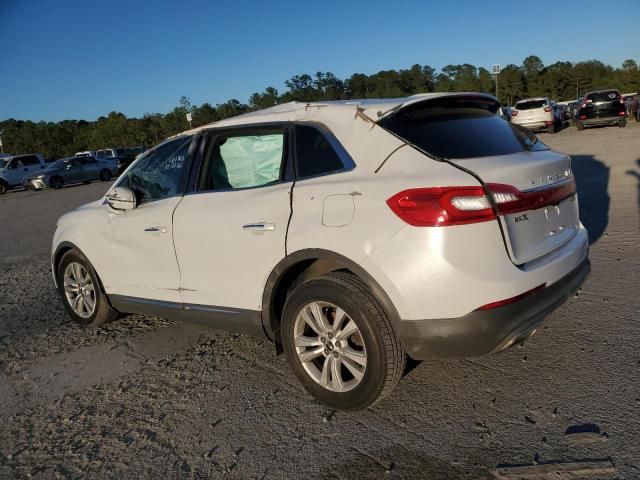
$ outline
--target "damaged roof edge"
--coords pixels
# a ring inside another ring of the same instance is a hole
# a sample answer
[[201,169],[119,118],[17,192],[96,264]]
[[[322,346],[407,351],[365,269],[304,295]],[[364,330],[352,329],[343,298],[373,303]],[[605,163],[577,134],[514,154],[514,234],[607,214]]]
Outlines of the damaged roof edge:
[[312,108],[331,107],[344,111],[344,106],[355,106],[355,118],[365,116],[369,121],[377,122],[400,109],[416,103],[449,96],[480,96],[495,100],[497,99],[492,95],[478,92],[435,92],[431,93],[423,93],[401,98],[393,98],[338,100],[303,102],[294,101],[224,119],[185,131],[169,137],[173,138],[183,135],[192,135],[212,128],[272,121],[288,121],[291,113]]

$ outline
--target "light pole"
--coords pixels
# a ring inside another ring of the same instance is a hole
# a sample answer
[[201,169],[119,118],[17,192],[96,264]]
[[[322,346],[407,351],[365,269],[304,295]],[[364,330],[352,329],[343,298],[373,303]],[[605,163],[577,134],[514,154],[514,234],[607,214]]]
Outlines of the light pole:
[[3,134],[5,129],[1,129],[3,130],[0,130],[0,153],[4,153],[2,139],[2,134]]

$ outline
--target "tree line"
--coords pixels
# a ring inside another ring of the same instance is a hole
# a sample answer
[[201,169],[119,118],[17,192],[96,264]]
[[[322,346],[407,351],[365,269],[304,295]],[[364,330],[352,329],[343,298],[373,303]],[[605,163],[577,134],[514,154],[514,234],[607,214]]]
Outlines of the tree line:
[[[296,75],[285,82],[286,89],[281,94],[275,87],[268,87],[263,91],[252,94],[246,104],[234,99],[214,106],[209,103],[193,106],[188,97],[182,97],[177,107],[168,113],[148,113],[139,118],[129,118],[124,114],[114,111],[93,121],[67,120],[56,122],[37,122],[9,119],[0,122],[5,151],[13,153],[40,153],[49,158],[59,158],[72,155],[78,151],[111,147],[152,146],[169,136],[187,129],[186,113],[192,113],[194,127],[206,124],[243,113],[291,101],[313,101],[361,98],[392,98],[427,92],[454,91],[476,91],[496,94],[495,77],[485,68],[466,64],[445,66],[440,72],[428,65],[417,64],[406,69],[381,71],[371,75],[356,73],[345,79],[340,79],[330,72],[318,72],[314,75],[304,74]],[[498,79],[498,97],[503,105],[512,105],[519,99],[534,96],[548,96],[558,101],[574,99],[591,89],[616,88],[624,93],[640,91],[640,71],[636,60],[625,60],[619,69],[595,60],[574,63],[559,62],[546,66],[538,56],[528,56],[521,65],[510,64],[503,67]]]

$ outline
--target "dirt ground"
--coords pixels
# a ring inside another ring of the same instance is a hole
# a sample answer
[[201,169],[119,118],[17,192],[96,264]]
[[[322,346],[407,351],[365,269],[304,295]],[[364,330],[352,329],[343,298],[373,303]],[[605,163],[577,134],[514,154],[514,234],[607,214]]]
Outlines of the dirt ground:
[[553,135],[541,134],[542,140],[557,150],[571,154],[579,187],[582,218],[591,235],[592,274],[581,293],[551,315],[541,330],[522,346],[492,357],[458,361],[425,361],[410,371],[391,395],[371,409],[357,413],[333,412],[310,398],[294,378],[284,358],[274,356],[274,347],[265,341],[154,318],[133,316],[92,331],[71,324],[53,288],[48,252],[55,221],[62,212],[98,197],[109,185],[100,183],[49,192],[13,192],[0,199],[0,478],[60,478],[267,479],[296,478],[489,479],[497,466],[610,458],[616,473],[584,476],[588,478],[640,479],[640,310],[639,285],[640,125],[632,122],[625,128],[597,128],[578,133],[573,126]]

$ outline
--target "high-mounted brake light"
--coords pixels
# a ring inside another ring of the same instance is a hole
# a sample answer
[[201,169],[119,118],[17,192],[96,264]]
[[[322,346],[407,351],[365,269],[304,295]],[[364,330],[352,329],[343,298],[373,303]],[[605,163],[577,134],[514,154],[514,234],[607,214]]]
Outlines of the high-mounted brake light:
[[435,227],[439,226],[460,225],[488,221],[496,218],[484,191],[481,187],[466,187],[444,187],[411,189],[400,192],[387,200],[387,204],[395,214],[408,224],[421,227],[428,226]]

